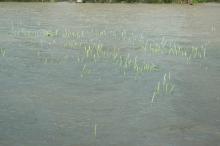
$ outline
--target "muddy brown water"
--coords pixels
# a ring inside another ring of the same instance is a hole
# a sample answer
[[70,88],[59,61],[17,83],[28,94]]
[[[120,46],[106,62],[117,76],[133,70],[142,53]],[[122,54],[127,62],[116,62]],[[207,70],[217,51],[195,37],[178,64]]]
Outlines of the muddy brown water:
[[[215,3],[199,4],[194,6],[170,4],[80,4],[61,2],[59,3],[0,3],[0,142],[0,146],[136,146],[220,146],[220,33],[220,5]],[[159,67],[159,71],[152,72],[134,73],[133,68],[127,69],[121,68],[120,58],[115,61],[112,57],[105,54],[94,61],[94,54],[89,58],[85,57],[84,46],[102,45],[107,54],[113,52],[114,48],[119,48],[119,54],[125,56],[129,54],[140,62],[145,62],[155,64]],[[202,49],[207,54],[188,60],[181,55],[146,52],[151,45],[162,50],[177,46],[190,50],[194,46]],[[159,81],[164,78],[164,74],[170,72],[172,83],[176,87],[171,94],[162,93],[156,97],[152,104],[152,98],[155,87]],[[72,36],[66,36],[68,32],[72,32]]]

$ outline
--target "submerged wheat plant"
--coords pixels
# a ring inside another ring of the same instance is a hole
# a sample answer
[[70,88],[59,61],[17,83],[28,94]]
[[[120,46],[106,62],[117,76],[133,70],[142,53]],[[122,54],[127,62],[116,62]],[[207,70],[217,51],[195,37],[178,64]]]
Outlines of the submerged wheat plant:
[[125,71],[129,71],[130,70],[135,72],[136,73],[152,72],[157,71],[159,70],[159,66],[158,66],[154,64],[150,64],[139,61],[137,56],[133,58],[131,57],[129,53],[126,55],[120,55],[119,49],[113,48],[115,49],[110,50],[108,49],[104,49],[102,44],[96,44],[94,45],[85,46],[84,48],[84,52],[85,58],[89,59],[95,62],[95,64],[97,60],[102,58],[103,59],[107,59],[116,64],[121,68],[124,69],[124,75],[126,74]]
[[97,124],[95,122],[94,129],[94,135],[96,139],[97,133]]
[[91,72],[91,70],[86,66],[88,65],[84,64],[81,72],[81,78],[83,78],[85,76],[90,74]]
[[158,82],[156,86],[155,87],[151,101],[152,104],[155,100],[155,98],[162,94],[171,94],[174,90],[175,86],[172,82],[171,80],[171,76],[170,71],[169,73],[165,73],[162,80]]
[[0,48],[0,55],[4,57],[5,56],[6,50],[4,48]]
[[41,61],[45,64],[50,64],[48,63],[53,64],[60,64],[62,60],[61,58],[57,58],[53,57],[55,58],[51,57],[45,57],[41,58]]
[[205,46],[199,47],[184,48],[176,45],[175,43],[173,44],[168,45],[170,46],[165,46],[164,44],[152,43],[147,42],[142,48],[143,48],[145,53],[147,54],[154,55],[164,55],[180,57],[186,58],[188,64],[190,63],[191,59],[201,59],[206,58],[207,55]]

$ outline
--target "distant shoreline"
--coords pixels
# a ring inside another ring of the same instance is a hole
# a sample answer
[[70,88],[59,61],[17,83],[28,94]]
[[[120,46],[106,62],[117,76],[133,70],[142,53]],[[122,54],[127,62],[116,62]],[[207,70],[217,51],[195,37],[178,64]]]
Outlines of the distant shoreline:
[[[187,4],[187,0],[83,0],[83,2],[78,2],[81,3],[108,3],[112,4],[116,3],[122,3],[139,4]],[[76,0],[66,0],[68,1],[60,0],[0,0],[0,2],[44,2],[48,3],[53,2],[64,2],[77,3]],[[193,2],[193,4],[200,3],[220,3],[220,0],[192,0]]]
[[[153,2],[155,3],[149,2],[151,3],[147,2],[110,2],[112,3],[106,2],[82,2],[81,4],[85,3],[96,4],[181,4],[179,5],[184,4],[188,4],[186,3],[182,3],[172,2],[168,3],[162,2]],[[47,1],[42,1],[44,2],[40,1],[0,1],[0,3],[12,2],[13,4],[13,2],[28,3],[34,2],[35,4],[35,2],[38,3],[57,3],[66,2],[68,3],[68,1],[53,1],[55,2]],[[195,4],[208,4],[206,3],[220,4],[220,2],[198,2],[196,3],[192,3]],[[69,3],[78,3],[74,1],[70,2]]]

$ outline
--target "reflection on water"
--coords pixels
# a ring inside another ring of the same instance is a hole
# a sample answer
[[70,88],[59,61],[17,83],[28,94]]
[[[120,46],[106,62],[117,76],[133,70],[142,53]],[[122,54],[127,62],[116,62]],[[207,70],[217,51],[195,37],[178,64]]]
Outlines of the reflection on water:
[[219,114],[220,110],[219,73],[220,75],[219,56],[220,20],[217,16],[220,12],[220,6],[216,4],[206,4],[193,6],[183,5],[108,4],[43,3],[0,3],[0,62],[0,145],[8,146],[33,145],[38,146],[42,145],[55,146],[89,146],[93,145],[102,146],[135,146],[139,145],[160,146],[173,146],[178,145],[197,146],[218,145],[220,133],[220,119]]

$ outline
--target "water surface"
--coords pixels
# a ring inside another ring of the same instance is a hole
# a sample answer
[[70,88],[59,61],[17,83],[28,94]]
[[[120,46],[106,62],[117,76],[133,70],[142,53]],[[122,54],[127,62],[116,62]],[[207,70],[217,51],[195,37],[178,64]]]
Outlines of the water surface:
[[[220,28],[220,4],[206,4],[190,6],[186,5],[120,4],[86,4],[60,3],[0,3],[0,119],[0,146],[7,146],[96,146],[167,146],[218,146],[220,142],[220,76]],[[164,93],[160,87],[160,95],[156,96],[152,103],[152,97],[159,82],[163,83],[165,74],[167,81],[169,73],[171,78],[169,82],[176,87],[172,93]],[[135,58],[140,66],[145,63],[157,66],[159,70],[151,71],[143,71],[136,67],[125,67],[125,59],[128,55],[133,62],[131,66],[135,66]],[[86,50],[95,46],[95,52],[101,46],[101,53],[93,52],[87,58]],[[197,55],[188,53],[186,58],[183,53],[192,51],[192,47],[198,48]],[[179,46],[183,52],[172,53],[171,48],[178,50]],[[120,57],[113,58],[115,50]],[[160,48],[158,52],[154,52],[156,48]]]

